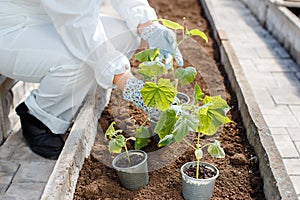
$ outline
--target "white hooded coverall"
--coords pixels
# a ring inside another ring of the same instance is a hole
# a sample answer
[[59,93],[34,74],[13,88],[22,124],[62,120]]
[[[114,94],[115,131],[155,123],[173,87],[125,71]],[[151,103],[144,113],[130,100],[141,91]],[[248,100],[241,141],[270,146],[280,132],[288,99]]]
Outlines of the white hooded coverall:
[[96,82],[105,89],[113,87],[113,78],[115,74],[123,73],[130,65],[128,61],[138,47],[140,42],[137,32],[138,25],[157,18],[155,11],[151,8],[146,0],[111,0],[111,4],[124,20],[119,19],[108,16],[104,16],[99,13],[99,1],[93,0],[0,0],[0,73],[8,77],[18,80],[40,83],[39,88],[33,91],[25,102],[32,114],[46,125],[55,134],[64,134],[90,88]]

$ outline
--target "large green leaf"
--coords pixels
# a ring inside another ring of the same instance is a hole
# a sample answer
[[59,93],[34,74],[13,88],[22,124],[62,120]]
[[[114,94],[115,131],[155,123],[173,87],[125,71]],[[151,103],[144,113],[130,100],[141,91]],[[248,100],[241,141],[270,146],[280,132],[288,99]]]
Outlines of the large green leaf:
[[177,23],[170,20],[164,19],[158,19],[158,21],[162,22],[162,24],[168,28],[175,30],[183,30],[184,28],[183,26]]
[[148,139],[150,136],[149,130],[143,126],[139,127],[136,131],[136,135],[135,137],[136,139],[134,144],[134,148],[137,150],[138,150],[146,146],[147,146],[148,142]]
[[148,62],[144,62],[139,65],[140,69],[136,72],[143,76],[146,80],[149,79],[153,78],[151,77],[156,77],[165,74],[167,74],[167,70],[166,66],[162,63],[157,61],[152,61]]
[[188,34],[192,36],[199,36],[200,37],[207,42],[208,42],[208,38],[207,38],[206,34],[198,29],[193,29],[189,31]]
[[203,100],[204,96],[204,94],[200,86],[196,83],[194,89],[194,93],[193,94],[194,98],[196,101],[201,102]]
[[121,153],[122,149],[126,144],[126,140],[124,136],[123,135],[119,135],[115,138],[110,140],[109,145],[109,152],[114,153]]
[[230,108],[224,99],[223,99],[219,96],[209,97],[211,96],[206,96],[203,101],[204,106],[205,105],[209,105],[201,108],[198,113],[199,120],[200,124],[199,122],[197,129],[197,132],[200,132],[206,135],[212,135],[216,133],[220,126],[231,121],[226,115]]
[[198,122],[194,115],[189,115],[188,113],[182,112],[180,116],[175,125],[173,132],[174,137],[176,142],[180,142],[185,138],[189,131],[194,131]]
[[151,82],[146,82],[140,92],[141,92],[142,97],[146,106],[149,107],[154,107],[158,109],[163,111],[168,109],[174,100],[175,97],[177,93],[176,89],[171,83],[169,79],[159,79],[157,86],[155,83]]
[[159,49],[157,48],[153,48],[155,49],[146,49],[140,52],[135,55],[135,59],[141,62],[143,62],[154,61],[155,59],[159,54]]
[[223,158],[225,157],[225,153],[218,140],[215,140],[215,142],[209,145],[208,148],[208,152],[212,157],[219,158]]
[[182,85],[185,85],[190,83],[194,81],[196,77],[197,72],[195,68],[193,67],[187,67],[185,68],[178,68],[175,72],[176,78],[178,78]]
[[175,142],[174,135],[172,134],[168,134],[170,135],[167,135],[159,141],[158,146],[159,147],[167,146]]
[[155,132],[159,135],[160,139],[162,139],[167,135],[172,134],[174,127],[175,124],[177,120],[176,113],[177,112],[173,109],[168,109],[168,110],[161,113],[159,121],[158,121],[154,131]]

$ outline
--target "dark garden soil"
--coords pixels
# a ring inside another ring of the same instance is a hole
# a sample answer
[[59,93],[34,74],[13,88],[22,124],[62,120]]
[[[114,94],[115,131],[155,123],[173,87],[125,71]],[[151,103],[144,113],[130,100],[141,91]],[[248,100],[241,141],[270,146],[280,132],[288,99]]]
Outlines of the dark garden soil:
[[[199,173],[198,178],[201,179],[206,179],[211,178],[215,176],[216,176],[217,172],[203,165],[201,165],[200,164],[198,172],[199,170]],[[197,178],[197,167],[195,166],[191,166],[189,167],[188,167],[184,169],[184,173],[190,177],[195,178]]]
[[[132,135],[135,127],[143,123],[146,119],[145,113],[126,102],[122,100],[122,93],[118,90],[113,90],[109,105],[105,109],[99,121],[99,129],[90,157],[86,159],[78,180],[74,198],[76,200],[86,199],[90,200],[95,199],[114,200],[121,199],[171,199],[178,200],[183,199],[181,192],[181,180],[180,167],[186,162],[195,160],[193,150],[184,143],[171,145],[160,149],[156,147],[155,143],[152,138],[149,145],[144,149],[148,154],[149,178],[149,184],[140,190],[134,191],[130,191],[125,189],[121,186],[116,173],[111,167],[111,161],[116,156],[107,152],[107,141],[104,140],[104,132],[112,121],[116,121],[117,127],[123,129],[126,136]],[[202,161],[208,162],[216,166],[220,170],[216,183],[212,199],[244,199],[242,200],[251,199],[264,200],[263,187],[263,182],[260,176],[257,157],[248,142],[246,137],[245,128],[242,123],[235,96],[232,92],[218,60],[218,53],[212,38],[209,36],[209,43],[205,43],[199,39],[185,43],[185,45],[180,47],[185,59],[185,67],[192,65],[196,67],[198,72],[197,81],[207,95],[220,95],[226,99],[231,108],[228,115],[232,121],[222,127],[214,137],[202,137],[202,142],[211,141],[218,139],[221,143],[226,153],[226,157],[222,159],[215,159],[211,158],[206,154]],[[203,31],[208,35],[210,34],[210,28],[207,23],[200,6],[197,0],[168,0],[160,1],[150,0],[149,2],[156,10],[160,17],[179,22],[186,17],[189,28],[198,28]],[[192,86],[180,88],[180,91],[187,93],[191,96],[191,90]],[[137,64],[133,59],[132,64],[133,72],[135,73]],[[196,135],[192,133],[188,136],[188,140],[193,141]],[[129,143],[130,149],[133,145]]]

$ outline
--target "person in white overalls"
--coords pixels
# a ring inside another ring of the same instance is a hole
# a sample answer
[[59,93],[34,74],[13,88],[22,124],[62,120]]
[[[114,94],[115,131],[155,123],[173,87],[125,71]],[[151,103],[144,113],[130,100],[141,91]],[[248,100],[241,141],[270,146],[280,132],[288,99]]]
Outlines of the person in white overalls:
[[[101,87],[105,89],[117,87],[123,90],[124,99],[132,102],[137,106],[143,109],[149,114],[153,109],[145,107],[139,91],[143,85],[142,81],[135,78],[130,72],[130,65],[129,60],[139,46],[141,38],[148,42],[149,46],[161,49],[164,56],[168,57],[175,48],[174,33],[157,22],[151,22],[158,18],[154,9],[148,5],[147,0],[110,0],[111,4],[123,19],[100,15],[100,0],[0,0],[0,73],[8,77],[22,81],[40,83],[38,89],[32,91],[29,97],[16,108],[16,112],[20,117],[23,135],[33,152],[48,159],[57,159],[63,147],[64,142],[60,135],[65,133],[85,97],[93,84],[97,83]],[[182,56],[177,49],[176,58],[179,65],[183,65]]]

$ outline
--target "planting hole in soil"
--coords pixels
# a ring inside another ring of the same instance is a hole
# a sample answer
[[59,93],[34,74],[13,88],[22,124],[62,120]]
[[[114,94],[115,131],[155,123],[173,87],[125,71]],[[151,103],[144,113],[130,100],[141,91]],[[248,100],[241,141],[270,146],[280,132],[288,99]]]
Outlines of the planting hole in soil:
[[[127,102],[122,100],[122,93],[118,90],[113,90],[109,105],[105,108],[99,121],[99,130],[90,157],[86,159],[78,180],[74,197],[75,200],[90,199],[171,199],[182,200],[182,178],[180,172],[181,167],[185,162],[195,161],[194,150],[185,143],[177,143],[161,148],[157,148],[157,142],[150,138],[150,143],[142,149],[148,154],[149,183],[144,187],[135,191],[131,191],[122,187],[115,171],[111,166],[111,162],[116,155],[109,153],[107,147],[108,142],[104,140],[104,134],[111,122],[115,121],[118,128],[122,129],[125,136],[134,136],[134,131],[137,125],[141,125],[147,118],[145,113]],[[232,121],[218,130],[217,134],[212,137],[206,136],[201,137],[201,141],[213,141],[216,139],[220,142],[226,154],[225,158],[219,159],[205,155],[201,160],[212,164],[217,167],[219,171],[219,175],[216,180],[214,190],[212,197],[213,200],[228,199],[241,199],[246,200],[251,199],[264,200],[263,183],[261,178],[258,164],[258,160],[252,148],[247,141],[245,127],[243,126],[235,95],[231,91],[230,86],[222,67],[219,63],[218,52],[212,38],[209,37],[209,42],[205,43],[200,39],[194,40],[180,48],[184,57],[184,67],[193,66],[197,68],[197,74],[196,81],[201,87],[204,93],[214,95],[221,95],[231,107],[228,116]],[[203,31],[209,36],[211,28],[209,27],[197,0],[171,0],[159,1],[149,0],[149,2],[156,10],[160,18],[169,19],[177,22],[181,22],[183,17],[186,17],[186,23],[192,28],[197,28]],[[180,87],[179,91],[192,96],[193,84],[186,87]],[[132,58],[131,63],[133,73],[136,74],[138,63]],[[195,141],[195,133],[190,133],[186,139],[190,142]],[[127,141],[128,149],[133,149],[133,145],[131,141]],[[191,45],[194,43],[198,44],[196,49]]]

